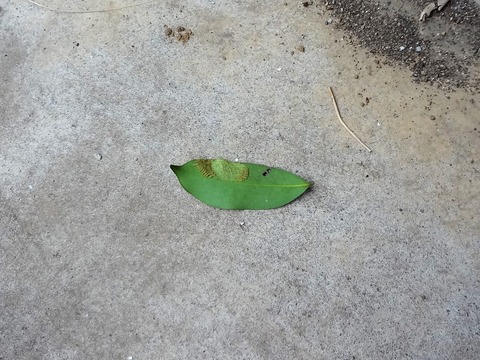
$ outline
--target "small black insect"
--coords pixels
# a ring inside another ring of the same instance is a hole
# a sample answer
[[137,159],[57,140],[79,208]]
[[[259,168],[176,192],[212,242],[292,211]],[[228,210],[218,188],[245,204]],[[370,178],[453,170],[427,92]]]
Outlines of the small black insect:
[[271,169],[272,168],[267,168],[263,173],[263,174],[261,175],[266,176],[270,173]]

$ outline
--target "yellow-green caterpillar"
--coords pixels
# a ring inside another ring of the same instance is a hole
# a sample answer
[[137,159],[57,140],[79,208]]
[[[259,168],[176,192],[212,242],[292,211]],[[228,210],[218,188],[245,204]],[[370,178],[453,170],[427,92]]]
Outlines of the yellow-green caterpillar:
[[235,181],[243,181],[247,179],[249,175],[249,171],[248,167],[244,164],[233,162],[223,159],[198,159],[193,162],[195,166],[204,177],[209,178],[216,178],[220,180]]

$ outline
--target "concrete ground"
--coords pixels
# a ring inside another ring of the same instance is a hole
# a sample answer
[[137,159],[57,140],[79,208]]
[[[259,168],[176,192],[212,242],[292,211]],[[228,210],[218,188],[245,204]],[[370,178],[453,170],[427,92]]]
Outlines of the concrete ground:
[[[432,86],[412,84],[408,70],[379,65],[364,50],[351,46],[316,12],[306,11],[300,2],[234,1],[230,0],[160,1],[121,10],[92,13],[62,13],[45,10],[26,1],[4,0],[0,12],[0,359],[478,359],[480,351],[480,155],[480,95],[460,90],[448,94]],[[200,157],[236,159],[284,168],[316,183],[313,189],[289,205],[272,211],[227,211],[206,207],[183,190],[168,166]],[[345,121],[374,151],[368,154],[345,130],[336,118],[327,87],[332,85]],[[122,6],[126,2],[90,1],[71,3],[54,0],[47,3],[54,8],[92,9]],[[186,43],[165,35],[165,26],[190,28],[194,34]]]

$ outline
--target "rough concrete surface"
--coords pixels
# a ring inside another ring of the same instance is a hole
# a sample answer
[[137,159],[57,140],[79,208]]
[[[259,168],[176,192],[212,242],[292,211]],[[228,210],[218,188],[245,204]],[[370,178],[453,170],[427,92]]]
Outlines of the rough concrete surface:
[[[161,1],[110,12],[74,13],[53,12],[24,1],[3,0],[0,13],[0,359],[478,359],[480,351],[480,179],[480,95],[460,89],[447,93],[432,86],[412,83],[407,68],[379,65],[366,51],[343,41],[342,33],[325,23],[326,18],[296,2],[215,0]],[[313,189],[286,207],[269,211],[223,211],[205,206],[183,190],[168,166],[200,157],[236,159],[284,168],[316,183]],[[47,6],[68,9],[103,9],[126,5],[121,1],[54,2]],[[327,87],[334,89],[344,120],[374,151],[368,154],[343,128],[336,117]],[[193,35],[186,43],[165,35],[165,27],[192,29]]]

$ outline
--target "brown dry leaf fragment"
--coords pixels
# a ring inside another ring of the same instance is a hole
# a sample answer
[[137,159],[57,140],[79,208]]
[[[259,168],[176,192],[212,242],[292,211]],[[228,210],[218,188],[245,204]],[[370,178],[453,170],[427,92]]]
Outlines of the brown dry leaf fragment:
[[420,15],[420,21],[425,21],[427,17],[429,17],[432,11],[436,9],[437,11],[441,11],[447,4],[450,0],[437,0],[439,1],[432,2],[427,5],[423,10]]
[[432,11],[437,8],[436,4],[433,2],[429,4],[423,9],[423,10],[420,15],[420,21],[425,21],[426,18],[429,17]]

